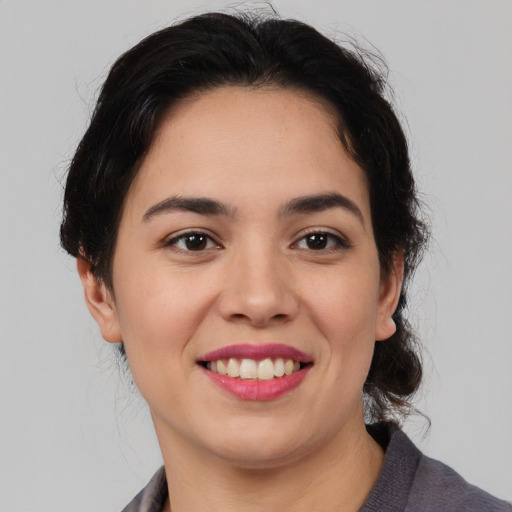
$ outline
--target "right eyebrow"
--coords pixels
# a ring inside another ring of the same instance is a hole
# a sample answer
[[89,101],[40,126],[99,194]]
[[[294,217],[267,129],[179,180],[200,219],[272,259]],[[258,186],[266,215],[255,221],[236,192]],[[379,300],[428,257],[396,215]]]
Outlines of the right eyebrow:
[[142,220],[147,221],[158,215],[180,211],[187,211],[204,215],[220,215],[232,217],[234,214],[234,209],[227,205],[211,198],[201,197],[191,197],[173,196],[163,200],[150,207],[144,214]]
[[355,202],[347,197],[335,192],[330,193],[325,193],[314,195],[297,197],[286,204],[281,211],[281,215],[287,216],[295,214],[311,213],[323,211],[333,208],[342,208],[354,214],[364,226],[365,224],[362,212]]

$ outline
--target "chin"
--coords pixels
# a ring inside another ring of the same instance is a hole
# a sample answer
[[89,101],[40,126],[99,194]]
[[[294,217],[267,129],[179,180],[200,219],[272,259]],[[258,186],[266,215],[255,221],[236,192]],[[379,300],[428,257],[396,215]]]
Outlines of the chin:
[[268,469],[277,468],[294,462],[306,456],[313,448],[307,449],[314,444],[308,439],[304,432],[294,432],[285,429],[281,421],[280,425],[264,428],[262,425],[254,425],[250,428],[246,427],[235,432],[231,429],[227,430],[228,434],[222,439],[218,439],[213,450],[217,456],[237,467],[245,469]]
[[223,451],[217,454],[232,466],[247,470],[263,470],[276,469],[287,465],[294,462],[302,457],[302,450],[298,450],[296,446],[294,447],[262,447],[261,445],[249,447],[246,443],[237,450]]

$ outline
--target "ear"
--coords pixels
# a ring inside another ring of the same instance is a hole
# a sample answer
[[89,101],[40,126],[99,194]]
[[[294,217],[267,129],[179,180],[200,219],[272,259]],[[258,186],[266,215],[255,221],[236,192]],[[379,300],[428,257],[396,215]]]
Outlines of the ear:
[[112,295],[103,282],[93,275],[90,262],[82,257],[77,257],[77,269],[83,286],[85,302],[91,314],[99,326],[102,337],[108,342],[113,343],[122,342],[121,330],[119,324],[117,310]]
[[381,341],[385,340],[392,336],[396,331],[396,325],[392,317],[397,307],[401,292],[404,270],[403,250],[398,250],[393,257],[393,263],[388,275],[382,278],[380,286],[378,308],[375,336],[376,340]]

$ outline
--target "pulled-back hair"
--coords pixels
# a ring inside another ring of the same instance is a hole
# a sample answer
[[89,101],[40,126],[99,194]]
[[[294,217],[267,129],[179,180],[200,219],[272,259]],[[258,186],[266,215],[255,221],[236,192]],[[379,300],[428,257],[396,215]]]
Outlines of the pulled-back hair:
[[404,257],[404,282],[398,306],[393,316],[397,330],[388,340],[376,342],[371,366],[364,387],[366,416],[373,420],[395,418],[408,410],[410,399],[420,384],[422,369],[415,336],[404,316],[407,285],[418,263],[429,232],[421,219],[408,153],[407,142],[397,117],[386,98],[386,73],[362,56],[362,52],[339,46],[306,24],[266,16],[211,13],[194,17],[149,36],[123,55],[115,62],[103,86],[89,127],[78,147],[70,166],[65,190],[61,239],[63,248],[74,256],[88,259],[95,277],[112,289],[112,263],[118,228],[125,198],[163,118],[177,102],[192,94],[224,86],[261,87],[279,87],[304,92],[327,103],[337,119],[340,142],[365,173],[369,189],[373,229],[383,276],[391,271],[394,257],[402,250]]

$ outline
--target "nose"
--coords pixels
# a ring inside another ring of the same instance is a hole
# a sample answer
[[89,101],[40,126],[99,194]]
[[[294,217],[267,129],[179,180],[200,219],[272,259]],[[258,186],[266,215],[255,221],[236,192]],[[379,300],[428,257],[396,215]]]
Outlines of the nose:
[[252,251],[251,254],[239,254],[230,262],[223,292],[220,296],[218,304],[220,314],[227,321],[247,324],[259,328],[285,323],[294,319],[298,313],[299,305],[298,297],[293,288],[293,282],[285,260],[285,256],[276,255],[271,247],[266,250]]

